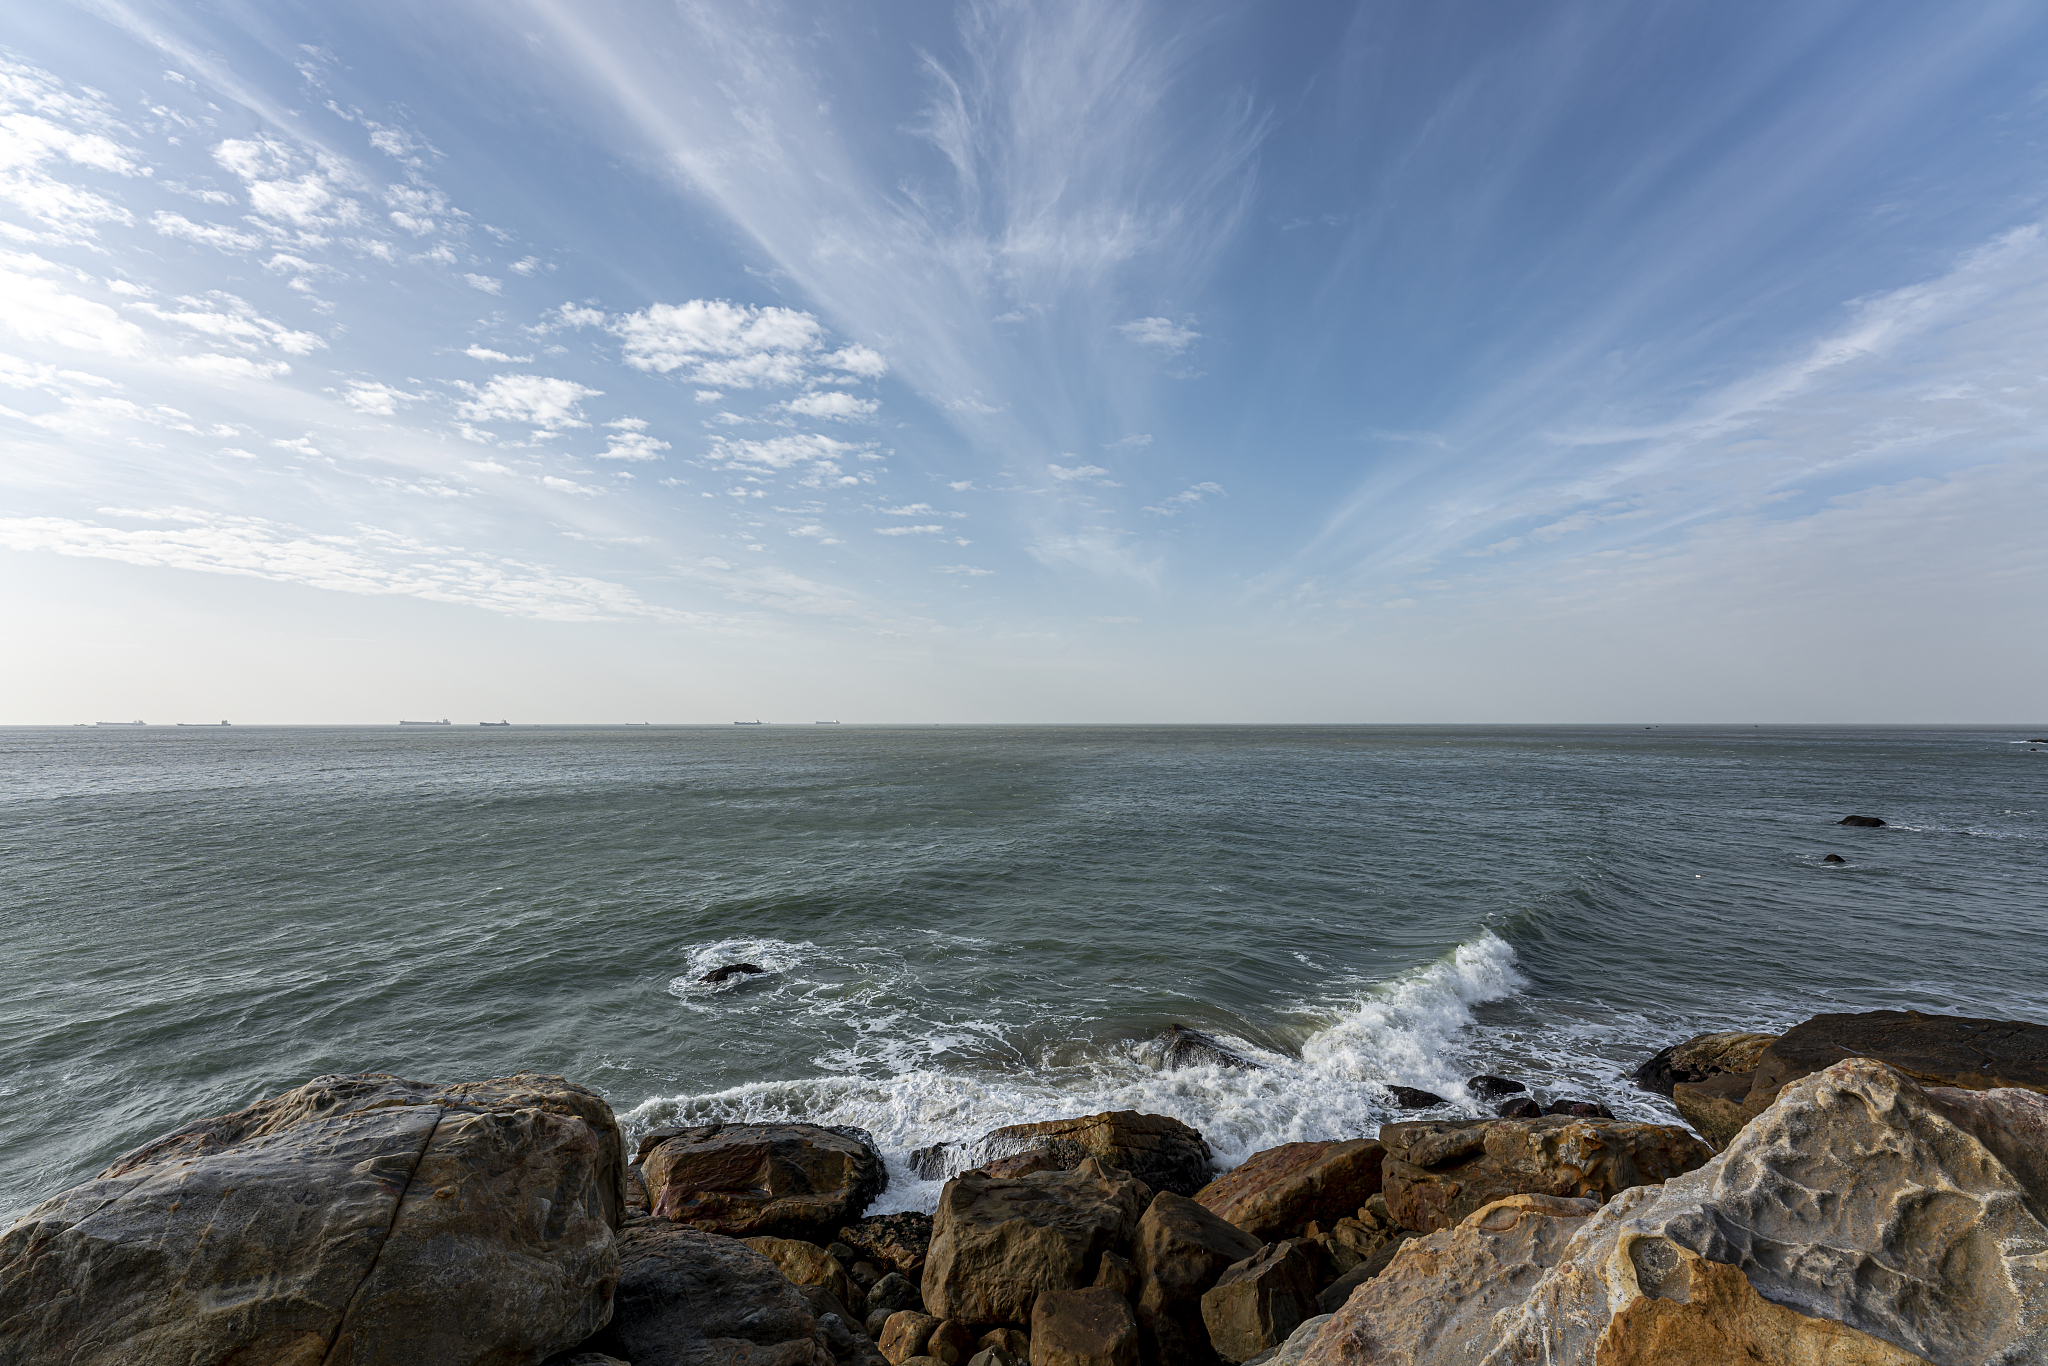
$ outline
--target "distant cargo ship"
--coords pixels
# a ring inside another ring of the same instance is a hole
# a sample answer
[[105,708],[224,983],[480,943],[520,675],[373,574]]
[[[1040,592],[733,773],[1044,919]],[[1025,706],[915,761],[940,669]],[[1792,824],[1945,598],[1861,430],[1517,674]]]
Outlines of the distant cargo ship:
[[511,723],[507,720],[502,720],[496,723],[488,722],[478,722],[479,726],[484,727],[509,727]]
[[437,721],[417,721],[403,720],[399,723],[403,726],[449,726],[453,723],[445,718]]
[[217,723],[175,723],[178,727],[187,728],[210,728],[217,724],[219,726],[227,726],[231,724],[227,720],[223,720]]
[[822,725],[829,724],[833,725],[840,724],[840,722],[836,720],[832,720],[828,721],[817,721],[813,723]]
[[147,725],[146,721],[138,720],[127,722],[99,722],[93,723],[97,726],[140,727]]
[[757,719],[752,721],[736,721],[732,724],[739,725],[761,725],[765,723]]

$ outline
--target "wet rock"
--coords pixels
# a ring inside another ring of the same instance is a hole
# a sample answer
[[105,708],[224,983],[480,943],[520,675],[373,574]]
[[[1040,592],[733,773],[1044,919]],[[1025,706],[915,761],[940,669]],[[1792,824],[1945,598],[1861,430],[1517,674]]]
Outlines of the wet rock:
[[991,1345],[980,1348],[975,1355],[969,1358],[968,1366],[1028,1366],[1028,1356],[1020,1355],[1003,1346]]
[[1468,1092],[1476,1099],[1483,1102],[1502,1099],[1510,1095],[1526,1093],[1528,1087],[1522,1082],[1496,1076],[1481,1074],[1468,1079],[1466,1084]]
[[1820,859],[1823,864],[1841,865],[1847,861],[1841,856],[1836,854],[1829,854]]
[[1171,1024],[1147,1045],[1145,1051],[1163,1070],[1173,1071],[1192,1066],[1214,1066],[1250,1070],[1264,1070],[1264,1065],[1229,1048],[1207,1033],[1178,1024]]
[[908,1273],[921,1267],[931,1238],[932,1220],[931,1215],[920,1212],[901,1212],[866,1219],[838,1231],[839,1240],[886,1270]]
[[1198,1191],[1195,1201],[1264,1242],[1294,1236],[1309,1220],[1332,1223],[1354,1211],[1380,1189],[1383,1148],[1372,1140],[1358,1139],[1335,1142],[1293,1143],[1256,1153],[1240,1166]]
[[1383,1191],[1390,1214],[1404,1227],[1420,1233],[1450,1228],[1481,1207],[1515,1194],[1606,1199],[1629,1187],[1660,1182],[1704,1164],[1713,1154],[1703,1143],[1678,1127],[1559,1115],[1527,1120],[1457,1120],[1415,1121],[1384,1126],[1380,1137],[1386,1148]]
[[1680,1083],[1674,1087],[1673,1102],[1680,1115],[1715,1150],[1723,1149],[1762,1107],[1747,1109],[1747,1099],[1753,1086],[1754,1072],[1715,1075],[1697,1083]]
[[631,1364],[606,1353],[578,1351],[571,1354],[557,1354],[546,1359],[541,1366],[631,1366]]
[[835,1241],[825,1246],[825,1252],[850,1272],[858,1256],[850,1246],[840,1241]]
[[1108,1287],[1127,1299],[1133,1298],[1138,1292],[1138,1278],[1136,1270],[1131,1260],[1116,1251],[1104,1251],[1094,1284],[1099,1287]]
[[976,1353],[975,1337],[965,1325],[956,1320],[948,1319],[940,1322],[931,1332],[924,1349],[925,1354],[937,1358],[948,1366],[957,1366]]
[[927,1311],[973,1324],[1029,1323],[1032,1306],[1041,1292],[1089,1287],[1098,1273],[1102,1252],[1128,1248],[1153,1192],[1143,1183],[1090,1157],[1076,1171],[1039,1173],[1008,1181],[969,1171],[947,1183],[934,1218],[933,1237],[921,1281]]
[[966,1145],[955,1142],[941,1142],[913,1150],[905,1157],[906,1164],[914,1174],[923,1180],[940,1180],[950,1175],[960,1155],[964,1154]]
[[1714,1075],[1754,1072],[1764,1050],[1777,1039],[1776,1035],[1751,1032],[1718,1032],[1695,1036],[1664,1048],[1636,1069],[1633,1083],[1639,1089],[1671,1098],[1675,1084],[1701,1082]]
[[[1458,1225],[1407,1241],[1385,1271],[1356,1288],[1300,1357],[1301,1366],[1453,1366],[1483,1360],[1483,1342],[1496,1313],[1518,1309],[1562,1256],[1573,1235],[1598,1207],[1594,1202],[1523,1194],[1478,1209]],[[1562,1366],[1562,1361],[1539,1356],[1508,1359],[1531,1360]],[[1590,1357],[1576,1366],[1593,1366]]]
[[724,982],[735,977],[763,974],[768,970],[756,964],[741,963],[718,967],[700,978],[700,982],[715,984]]
[[1864,828],[1883,828],[1887,823],[1880,818],[1858,815],[1852,815],[1843,818],[1836,823],[1840,825]]
[[1033,1306],[1030,1337],[1032,1366],[1139,1366],[1137,1321],[1127,1300],[1108,1286],[1098,1286],[1075,1290],[1049,1290],[1038,1297]]
[[849,1274],[865,1293],[887,1273],[874,1263],[863,1259],[854,1261],[848,1269]]
[[1028,1361],[1030,1353],[1030,1339],[1027,1333],[1020,1329],[1009,1327],[1000,1327],[983,1334],[977,1344],[984,1349],[994,1348]]
[[[1468,1359],[1495,1349],[1503,1360],[1636,1366],[1658,1360],[1848,1362],[1864,1366],[2040,1361],[2048,1356],[2048,1227],[2039,1218],[2048,1186],[2012,1166],[1972,1131],[2023,1136],[2048,1118],[2048,1104],[2032,1093],[1924,1088],[1880,1062],[1852,1058],[1794,1082],[1710,1164],[1662,1186],[1629,1191],[1594,1215],[1563,1261]],[[2031,1153],[2038,1138],[2022,1137],[2007,1151]]]
[[1562,1098],[1554,1100],[1542,1108],[1545,1115],[1562,1115],[1587,1118],[1614,1119],[1611,1110],[1600,1102],[1581,1099]]
[[868,1289],[866,1296],[869,1312],[884,1311],[892,1313],[902,1309],[920,1309],[924,1306],[918,1284],[899,1273],[892,1272],[884,1276]]
[[1239,1363],[1280,1345],[1299,1324],[1316,1312],[1316,1264],[1306,1240],[1292,1239],[1263,1247],[1257,1254],[1226,1269],[1214,1287],[1202,1295],[1201,1312],[1214,1350],[1226,1362]]
[[1499,1117],[1515,1119],[1540,1117],[1543,1113],[1542,1108],[1532,1096],[1516,1096],[1501,1102],[1496,1108],[1496,1113]]
[[1199,1132],[1175,1118],[1119,1110],[1071,1119],[1007,1126],[981,1137],[969,1156],[974,1165],[1040,1152],[1050,1158],[1058,1170],[1075,1170],[1089,1157],[1131,1175],[1152,1189],[1191,1195],[1210,1180],[1212,1153]]
[[982,1173],[996,1178],[1014,1178],[1045,1171],[1059,1171],[1074,1170],[1087,1155],[1078,1145],[1060,1142],[1052,1142],[1012,1156],[995,1159],[975,1169]]
[[625,1158],[617,1124],[602,1098],[561,1078],[526,1074],[447,1087],[376,1074],[324,1076],[246,1109],[186,1126],[119,1159],[97,1178],[35,1206],[0,1239],[0,1356],[11,1362],[104,1366],[160,1361],[279,1361],[460,1363],[539,1358],[578,1345],[604,1322],[620,1264],[613,1229],[623,1214]]
[[716,1123],[697,1126],[656,1128],[642,1137],[640,1162],[656,1215],[733,1237],[776,1236],[828,1242],[831,1230],[858,1218],[886,1186],[886,1171],[869,1135],[851,1126]]
[[1135,1301],[1143,1359],[1151,1366],[1212,1366],[1216,1360],[1201,1313],[1201,1297],[1232,1264],[1257,1255],[1261,1241],[1190,1198],[1162,1192],[1153,1200],[1138,1223],[1133,1259],[1140,1287]]
[[1388,1085],[1386,1088],[1399,1108],[1408,1109],[1424,1109],[1442,1105],[1447,1103],[1444,1098],[1425,1090],[1399,1085]]
[[745,1244],[768,1258],[787,1279],[799,1286],[821,1286],[830,1292],[850,1313],[850,1322],[860,1322],[866,1312],[865,1295],[849,1274],[827,1250],[800,1240],[758,1237],[743,1240]]
[[889,1315],[876,1342],[885,1360],[897,1366],[908,1358],[922,1355],[933,1331],[938,1328],[942,1320],[935,1316],[913,1310],[900,1310]]
[[782,1276],[766,1257],[741,1242],[657,1217],[633,1222],[619,1233],[621,1269],[611,1324],[585,1348],[605,1351],[640,1366],[834,1366],[833,1353],[804,1293]]
[[863,1324],[863,1331],[869,1338],[878,1342],[886,1329],[887,1320],[899,1310],[884,1308],[872,1308]]

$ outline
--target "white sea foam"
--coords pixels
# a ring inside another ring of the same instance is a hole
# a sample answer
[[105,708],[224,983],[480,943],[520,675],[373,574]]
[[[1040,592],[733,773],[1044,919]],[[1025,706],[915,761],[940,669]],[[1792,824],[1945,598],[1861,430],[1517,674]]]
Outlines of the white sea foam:
[[630,1131],[675,1122],[804,1122],[859,1125],[874,1135],[889,1166],[891,1183],[877,1210],[932,1208],[941,1183],[918,1179],[906,1166],[910,1151],[939,1142],[968,1144],[996,1127],[1122,1109],[1174,1116],[1201,1130],[1224,1168],[1279,1143],[1370,1135],[1393,1114],[1385,1084],[1417,1085],[1463,1102],[1463,1064],[1474,1005],[1511,996],[1524,985],[1508,943],[1488,932],[1432,964],[1364,987],[1348,1006],[1329,1012],[1295,1059],[1225,1035],[1222,1041],[1265,1065],[1258,1070],[1208,1066],[1163,1072],[1145,1064],[1134,1044],[1059,1050],[1066,1063],[1027,1058],[1021,1049],[998,1050],[1016,1061],[1009,1067],[984,1056],[971,1066],[960,1063],[961,1049],[1004,1042],[1002,1028],[985,1022],[950,1021],[928,1028],[918,1018],[909,983],[891,973],[850,997],[804,992],[799,970],[808,946],[766,941],[728,941],[692,952],[690,980],[672,988],[687,999],[708,988],[693,980],[716,961],[788,962],[791,990],[822,1015],[855,1012],[865,1025],[860,1043],[816,1059],[836,1075],[754,1083],[715,1093],[650,1099],[624,1116]]

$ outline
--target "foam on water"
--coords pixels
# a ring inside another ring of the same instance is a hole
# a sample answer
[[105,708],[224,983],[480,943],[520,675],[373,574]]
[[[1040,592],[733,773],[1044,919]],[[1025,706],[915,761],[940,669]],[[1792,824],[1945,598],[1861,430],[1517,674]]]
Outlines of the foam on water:
[[1004,1072],[985,1065],[934,1065],[935,1059],[1004,1032],[988,1022],[939,1024],[930,1033],[895,1034],[920,1023],[903,977],[871,983],[849,1000],[802,980],[800,948],[766,941],[727,941],[693,951],[685,993],[712,990],[694,979],[723,955],[752,954],[745,961],[779,960],[794,970],[777,990],[786,1005],[829,1015],[887,998],[900,1006],[868,1021],[883,1037],[872,1047],[827,1052],[815,1061],[834,1070],[821,1077],[754,1083],[713,1093],[652,1098],[623,1117],[632,1134],[661,1123],[794,1122],[859,1125],[874,1135],[890,1170],[890,1187],[876,1211],[933,1208],[942,1182],[921,1180],[906,1166],[909,1152],[936,1143],[970,1144],[991,1129],[1114,1109],[1175,1116],[1203,1132],[1222,1167],[1234,1166],[1253,1152],[1288,1142],[1369,1136],[1396,1114],[1385,1085],[1395,1082],[1434,1090],[1471,1114],[1463,1081],[1473,1005],[1511,997],[1525,985],[1511,946],[1488,930],[1436,962],[1367,987],[1308,1038],[1297,1058],[1224,1033],[1220,1041],[1265,1065],[1258,1070],[1203,1065],[1165,1073],[1144,1062],[1142,1046],[1128,1042],[1055,1050],[1031,1060],[1021,1047],[1009,1051],[1021,1064]]

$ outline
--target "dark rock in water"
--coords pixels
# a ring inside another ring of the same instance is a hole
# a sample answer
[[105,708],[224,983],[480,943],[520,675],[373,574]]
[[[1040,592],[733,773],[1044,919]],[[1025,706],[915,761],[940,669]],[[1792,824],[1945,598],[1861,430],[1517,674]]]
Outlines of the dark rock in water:
[[907,1274],[922,1267],[932,1235],[932,1217],[926,1213],[911,1211],[873,1217],[839,1230],[839,1240],[883,1269]]
[[1599,1102],[1580,1099],[1556,1099],[1542,1109],[1545,1115],[1562,1115],[1589,1118],[1614,1119],[1611,1111]]
[[1496,1107],[1496,1114],[1502,1118],[1519,1119],[1539,1117],[1543,1112],[1541,1106],[1531,1096],[1521,1095],[1504,1101]]
[[1695,1036],[1664,1048],[1638,1067],[1634,1075],[1635,1088],[1672,1098],[1675,1084],[1702,1082],[1715,1075],[1753,1072],[1764,1049],[1776,1040],[1776,1035],[1752,1032],[1718,1032]]
[[1387,1089],[1398,1107],[1406,1109],[1429,1108],[1447,1103],[1444,1098],[1425,1090],[1397,1085],[1388,1085]]
[[1477,1099],[1484,1101],[1500,1099],[1510,1095],[1525,1093],[1527,1089],[1526,1084],[1510,1079],[1483,1074],[1469,1078],[1466,1084],[1469,1092]]
[[1842,856],[1835,854],[1828,854],[1820,861],[1826,864],[1833,864],[1838,865],[1847,863]]
[[1867,816],[1852,815],[1837,821],[1838,825],[1867,828],[1880,828],[1885,826],[1886,822],[1879,818]]
[[1232,1050],[1208,1034],[1176,1023],[1171,1025],[1147,1045],[1147,1051],[1155,1053],[1163,1070],[1171,1071],[1192,1066],[1218,1066],[1251,1070],[1263,1070],[1264,1065]]
[[948,1174],[951,1155],[961,1149],[963,1144],[948,1142],[942,1142],[911,1151],[906,1158],[906,1163],[914,1174],[924,1180],[940,1180]]
[[741,963],[719,967],[704,975],[699,981],[706,983],[721,983],[735,976],[762,974],[768,969],[749,963]]

